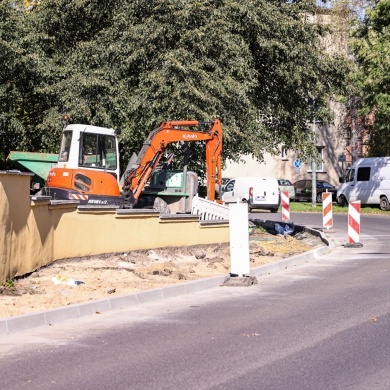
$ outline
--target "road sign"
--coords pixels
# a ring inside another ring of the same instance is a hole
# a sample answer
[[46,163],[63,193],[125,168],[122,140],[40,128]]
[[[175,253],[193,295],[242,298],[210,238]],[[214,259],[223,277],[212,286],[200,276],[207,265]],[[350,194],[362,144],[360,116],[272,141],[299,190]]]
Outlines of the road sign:
[[294,161],[294,167],[299,169],[300,168],[302,163],[301,160],[297,159]]
[[345,162],[346,160],[346,155],[344,154],[342,154],[338,156],[338,161],[341,162]]

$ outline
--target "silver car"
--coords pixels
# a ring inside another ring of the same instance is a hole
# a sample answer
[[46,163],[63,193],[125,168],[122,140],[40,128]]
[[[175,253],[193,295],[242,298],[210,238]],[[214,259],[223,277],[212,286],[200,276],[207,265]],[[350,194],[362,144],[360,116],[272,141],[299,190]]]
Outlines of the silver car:
[[286,190],[289,194],[289,198],[292,200],[294,200],[295,196],[295,189],[293,185],[289,180],[285,179],[278,179],[279,188],[281,192],[285,192]]

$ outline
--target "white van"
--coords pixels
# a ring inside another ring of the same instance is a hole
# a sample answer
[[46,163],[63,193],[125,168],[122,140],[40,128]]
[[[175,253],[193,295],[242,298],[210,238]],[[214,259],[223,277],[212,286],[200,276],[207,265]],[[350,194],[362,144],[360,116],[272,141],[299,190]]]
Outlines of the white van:
[[344,207],[348,202],[361,201],[361,204],[373,205],[378,204],[381,210],[390,210],[390,157],[373,157],[371,158],[362,158],[357,160],[347,172],[345,179],[337,192],[337,203]]
[[277,179],[272,177],[237,177],[230,180],[225,186],[225,191],[222,195],[221,199],[225,204],[230,203],[241,203],[243,202],[248,203],[248,208],[250,212],[253,209],[264,209],[269,210],[272,212],[277,212],[280,205],[280,192]]

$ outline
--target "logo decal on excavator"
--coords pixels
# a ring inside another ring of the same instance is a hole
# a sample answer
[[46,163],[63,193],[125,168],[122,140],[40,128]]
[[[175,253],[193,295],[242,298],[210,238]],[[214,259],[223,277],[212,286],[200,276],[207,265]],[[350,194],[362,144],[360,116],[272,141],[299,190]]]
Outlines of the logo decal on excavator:
[[183,139],[196,139],[199,137],[195,134],[183,134]]

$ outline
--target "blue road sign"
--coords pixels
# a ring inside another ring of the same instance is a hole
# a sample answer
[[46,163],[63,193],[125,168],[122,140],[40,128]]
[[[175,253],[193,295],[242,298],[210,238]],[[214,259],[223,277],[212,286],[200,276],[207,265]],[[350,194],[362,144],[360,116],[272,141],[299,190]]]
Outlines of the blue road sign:
[[301,160],[297,159],[294,161],[294,167],[296,168],[300,168],[302,163]]

